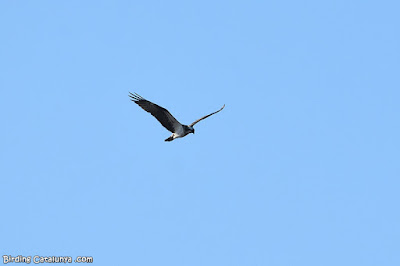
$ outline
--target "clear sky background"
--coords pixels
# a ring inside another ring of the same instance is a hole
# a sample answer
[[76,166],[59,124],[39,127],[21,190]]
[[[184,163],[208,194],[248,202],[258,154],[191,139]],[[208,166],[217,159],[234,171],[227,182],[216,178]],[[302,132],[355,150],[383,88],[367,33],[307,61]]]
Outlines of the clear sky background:
[[[0,118],[2,124],[0,134],[1,194],[0,255],[49,256],[93,256],[96,265],[169,265],[173,266],[272,265],[336,266],[341,265],[400,265],[400,141],[399,108],[400,91],[400,5],[397,1],[96,1],[0,1]],[[129,100],[128,91],[135,92],[168,109],[181,122],[187,124],[226,105],[225,110],[195,125],[196,133],[169,143],[163,142],[170,134],[151,116]]]

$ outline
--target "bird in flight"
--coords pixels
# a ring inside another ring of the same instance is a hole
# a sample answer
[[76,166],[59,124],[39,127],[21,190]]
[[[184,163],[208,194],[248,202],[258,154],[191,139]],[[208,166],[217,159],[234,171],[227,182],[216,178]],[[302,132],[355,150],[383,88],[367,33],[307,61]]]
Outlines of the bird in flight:
[[148,112],[152,115],[168,130],[173,133],[173,134],[164,141],[171,141],[177,138],[183,137],[191,133],[195,133],[193,126],[197,123],[206,118],[221,111],[225,106],[223,104],[222,108],[217,111],[203,117],[195,121],[189,125],[184,125],[177,121],[177,119],[172,116],[168,110],[164,108],[145,99],[136,93],[130,93],[129,97],[137,104],[143,109]]

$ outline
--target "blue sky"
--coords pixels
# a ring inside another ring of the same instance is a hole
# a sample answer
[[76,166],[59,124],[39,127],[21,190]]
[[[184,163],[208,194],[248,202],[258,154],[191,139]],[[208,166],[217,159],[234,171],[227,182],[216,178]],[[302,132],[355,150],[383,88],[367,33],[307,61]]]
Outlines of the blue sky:
[[[398,1],[290,1],[1,1],[0,6],[0,115],[3,127],[0,132],[1,192],[0,255],[49,256],[93,256],[96,265],[255,265],[364,265],[399,265],[400,231],[399,192],[400,184],[399,99],[400,47]],[[181,122],[186,124],[227,104],[222,112],[196,125],[196,134],[168,143],[163,140],[170,135],[156,120],[129,100],[128,91],[135,92],[168,109]]]

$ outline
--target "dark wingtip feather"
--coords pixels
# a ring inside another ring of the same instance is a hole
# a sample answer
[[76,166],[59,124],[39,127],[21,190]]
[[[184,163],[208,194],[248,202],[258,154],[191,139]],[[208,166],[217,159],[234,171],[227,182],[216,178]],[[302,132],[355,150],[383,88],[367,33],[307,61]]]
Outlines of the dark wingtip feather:
[[137,102],[141,100],[145,100],[145,99],[136,93],[133,93],[129,92],[130,95],[128,95],[131,99],[132,101]]

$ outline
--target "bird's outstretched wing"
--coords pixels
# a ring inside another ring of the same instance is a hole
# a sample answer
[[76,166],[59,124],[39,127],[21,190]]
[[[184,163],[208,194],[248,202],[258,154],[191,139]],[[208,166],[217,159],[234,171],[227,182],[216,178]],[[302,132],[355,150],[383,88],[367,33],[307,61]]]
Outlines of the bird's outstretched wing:
[[204,119],[208,118],[208,117],[221,111],[225,106],[225,103],[222,108],[217,111],[203,117],[197,120],[190,124],[191,128],[192,127],[197,123]]
[[145,99],[139,95],[135,93],[134,95],[130,92],[129,98],[137,104],[143,109],[148,112],[152,115],[168,130],[173,133],[180,127],[182,127],[182,125],[170,114],[168,110],[164,108]]

